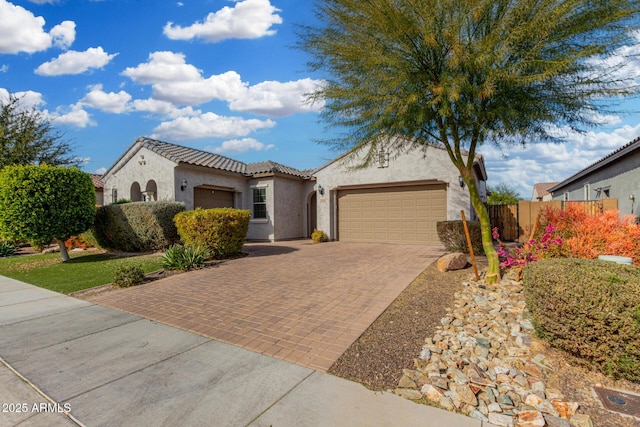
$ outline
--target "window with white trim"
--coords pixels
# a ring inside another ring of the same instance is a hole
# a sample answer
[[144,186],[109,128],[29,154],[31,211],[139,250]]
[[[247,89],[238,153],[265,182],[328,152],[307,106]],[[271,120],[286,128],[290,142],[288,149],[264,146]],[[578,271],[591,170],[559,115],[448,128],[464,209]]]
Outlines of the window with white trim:
[[252,188],[253,196],[253,219],[267,219],[266,196],[266,190],[265,186],[260,188]]

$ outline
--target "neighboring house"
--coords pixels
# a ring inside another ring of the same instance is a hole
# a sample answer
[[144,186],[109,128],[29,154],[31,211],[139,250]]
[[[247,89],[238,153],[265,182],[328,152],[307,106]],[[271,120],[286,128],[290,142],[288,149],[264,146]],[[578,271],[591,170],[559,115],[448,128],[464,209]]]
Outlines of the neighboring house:
[[104,203],[103,188],[102,176],[97,174],[91,174],[92,181],[94,186],[96,198],[96,205],[101,207]]
[[[390,159],[384,152],[375,164],[367,168],[351,169],[360,162],[357,154],[344,155],[314,171],[302,171],[270,161],[248,164],[216,154],[146,138],[138,138],[104,175],[105,203],[113,203],[119,199],[144,200],[172,200],[184,202],[187,209],[222,207],[231,207],[250,210],[252,214],[247,239],[272,241],[308,237],[315,228],[324,230],[332,240],[391,242],[438,242],[435,221],[460,218],[460,211],[464,210],[469,218],[473,218],[468,191],[460,185],[458,172],[451,163],[445,150],[431,146],[411,151]],[[476,156],[474,171],[482,198],[486,196],[486,173],[482,156]]]
[[548,191],[548,189],[560,183],[558,182],[549,182],[547,183],[538,183],[534,184],[532,197],[530,201],[551,201],[553,197],[551,193]]
[[596,162],[549,189],[553,193],[553,200],[597,200],[607,198],[618,198],[618,208],[621,215],[630,214],[638,215],[638,207],[636,198],[640,196],[640,137],[619,148]]

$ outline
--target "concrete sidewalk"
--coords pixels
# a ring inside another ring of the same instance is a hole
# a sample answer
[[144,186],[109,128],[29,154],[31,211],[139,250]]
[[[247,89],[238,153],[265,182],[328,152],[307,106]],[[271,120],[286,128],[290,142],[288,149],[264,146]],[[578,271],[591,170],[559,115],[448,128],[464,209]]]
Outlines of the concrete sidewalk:
[[[482,426],[482,422],[446,411],[414,403],[389,393],[377,393],[349,381],[135,316],[45,290],[0,276],[0,426],[166,426],[249,426]],[[58,409],[68,409],[71,416],[59,413]]]

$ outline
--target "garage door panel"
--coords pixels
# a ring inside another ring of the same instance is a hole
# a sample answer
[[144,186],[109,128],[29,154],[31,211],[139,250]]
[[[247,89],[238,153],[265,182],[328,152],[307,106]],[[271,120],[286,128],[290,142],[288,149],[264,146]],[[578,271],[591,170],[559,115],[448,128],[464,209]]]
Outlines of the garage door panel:
[[209,188],[194,188],[194,207],[208,209],[213,208],[234,207],[234,193],[230,191],[218,190],[213,190]]
[[338,239],[345,241],[357,241],[415,243],[437,243],[436,221],[446,220],[446,186],[442,185],[403,186],[395,187],[345,190],[340,191],[338,195]]

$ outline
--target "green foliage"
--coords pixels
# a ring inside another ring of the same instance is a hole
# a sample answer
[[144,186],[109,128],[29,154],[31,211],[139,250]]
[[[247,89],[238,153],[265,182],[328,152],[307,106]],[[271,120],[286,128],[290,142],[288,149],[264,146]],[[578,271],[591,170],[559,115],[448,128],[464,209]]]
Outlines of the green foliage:
[[170,270],[179,270],[186,271],[194,269],[201,268],[211,256],[211,252],[206,248],[201,246],[175,245],[165,251],[163,258],[163,268]]
[[123,204],[132,203],[132,200],[128,199],[118,199],[117,201],[112,204]]
[[144,252],[164,249],[179,241],[178,233],[172,218],[178,213],[184,211],[185,207],[183,203],[159,201],[157,202],[136,202],[119,205],[107,205],[98,208],[93,233],[100,246],[105,249],[113,251],[132,252]]
[[127,266],[122,266],[117,269],[114,276],[113,283],[120,287],[128,287],[138,285],[143,283],[144,279],[144,271],[141,266],[137,265],[125,265]]
[[490,187],[487,189],[490,194],[487,199],[487,203],[490,205],[504,205],[517,204],[520,199],[520,196],[516,190],[508,186],[507,184],[502,183],[494,187]]
[[70,145],[62,140],[62,134],[54,129],[44,114],[34,108],[26,108],[21,103],[21,99],[11,94],[6,102],[0,101],[0,169],[9,165],[43,164],[56,165],[64,165],[69,166],[78,164],[77,159],[70,155],[71,151]]
[[241,210],[229,208],[216,208],[214,209],[200,209],[182,212],[175,216],[174,220],[181,238],[186,245],[199,246],[208,248],[215,257],[223,257],[241,252],[247,234],[251,213],[247,210]]
[[327,242],[328,241],[328,237],[324,231],[316,229],[315,228],[311,236],[312,241],[315,243]]
[[531,313],[533,323],[539,336],[554,346],[582,359],[614,378],[622,377],[632,381],[640,381],[640,268],[596,260],[576,259],[548,259],[525,265],[523,281],[527,307]]
[[0,258],[5,257],[13,256],[16,252],[16,248],[10,243],[0,240]]
[[[436,223],[437,232],[440,241],[448,252],[462,252],[468,255],[469,251],[463,224],[461,220],[453,220],[451,221],[440,221]],[[467,224],[474,252],[478,256],[484,253],[482,242],[481,226],[479,221],[467,221]]]
[[84,232],[92,226],[95,215],[95,192],[90,175],[74,167],[70,168],[45,165],[38,166],[30,165],[13,165],[0,170],[0,238],[15,240],[22,240],[46,242],[56,239],[63,241],[74,235]]
[[50,239],[32,239],[28,242],[35,252],[41,252],[50,245],[52,240]]
[[310,69],[329,75],[310,98],[324,103],[321,115],[329,126],[342,128],[339,136],[326,142],[341,150],[358,150],[365,155],[364,165],[374,162],[380,149],[399,155],[410,148],[436,145],[446,149],[453,164],[467,185],[473,206],[481,222],[484,248],[489,262],[488,278],[498,273],[498,258],[492,246],[488,213],[480,198],[473,176],[473,164],[478,147],[486,141],[501,147],[516,143],[561,140],[555,129],[562,127],[581,129],[597,124],[599,113],[611,113],[607,106],[618,104],[602,102],[603,98],[638,94],[639,88],[632,73],[621,75],[619,60],[604,60],[622,46],[636,44],[635,35],[640,25],[640,0],[611,0],[607,1],[573,0],[550,2],[499,0],[466,1],[450,0],[320,0],[316,10],[317,26],[301,27],[299,47],[311,55]]
[[98,241],[97,240],[94,235],[93,230],[88,230],[80,235],[80,239],[86,244],[87,248],[101,248]]

